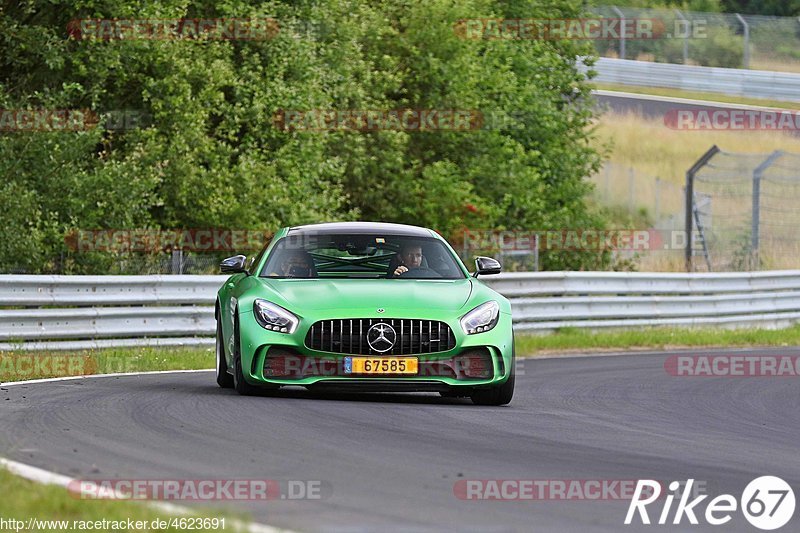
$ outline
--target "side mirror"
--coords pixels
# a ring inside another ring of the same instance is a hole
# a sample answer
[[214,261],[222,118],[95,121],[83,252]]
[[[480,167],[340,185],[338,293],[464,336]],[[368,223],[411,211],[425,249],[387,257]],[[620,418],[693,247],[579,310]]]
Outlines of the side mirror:
[[493,258],[478,256],[475,261],[476,267],[476,271],[472,276],[478,278],[478,275],[484,275],[499,274],[501,271],[501,266],[499,262]]
[[232,274],[237,273],[246,272],[245,265],[246,260],[246,256],[242,255],[237,255],[224,259],[220,264],[220,271],[224,274]]

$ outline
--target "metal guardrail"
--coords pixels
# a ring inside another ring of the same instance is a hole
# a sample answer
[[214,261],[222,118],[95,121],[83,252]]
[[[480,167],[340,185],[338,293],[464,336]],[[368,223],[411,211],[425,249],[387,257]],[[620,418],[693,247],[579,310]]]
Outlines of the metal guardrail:
[[598,74],[594,81],[605,83],[650,87],[663,87],[693,91],[720,93],[737,96],[800,102],[800,74],[784,72],[713,67],[708,67],[607,58],[599,58],[593,68]]
[[[653,326],[745,326],[780,327],[800,321],[800,270],[739,273],[691,273],[550,272],[510,273],[485,278],[486,283],[511,300],[516,331],[547,332],[566,327],[599,329]],[[209,345],[213,343],[215,293],[227,277],[223,276],[30,276],[1,275],[0,280],[0,350],[25,349],[75,349],[143,345]]]

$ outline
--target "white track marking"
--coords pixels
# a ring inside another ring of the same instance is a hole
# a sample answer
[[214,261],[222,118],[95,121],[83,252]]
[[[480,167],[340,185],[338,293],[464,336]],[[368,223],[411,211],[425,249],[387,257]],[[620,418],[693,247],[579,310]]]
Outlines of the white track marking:
[[117,377],[131,376],[150,375],[162,374],[183,373],[210,372],[215,369],[196,369],[194,370],[178,370],[150,371],[122,373],[96,374],[50,378],[46,378],[22,381],[4,382],[0,383],[3,388],[11,386],[45,383],[63,381],[89,379],[94,378]]
[[[14,474],[37,483],[55,485],[68,489],[70,483],[77,480],[69,477],[29,465],[0,457],[0,466]],[[77,380],[95,378],[165,374],[184,373],[211,372],[215,369],[202,369],[198,370],[180,370],[154,371],[130,373],[120,373],[62,377],[3,383],[2,387],[45,383],[72,380]],[[268,525],[254,523],[246,523],[236,520],[229,520],[236,529],[248,531],[252,533],[277,533],[284,532],[288,533],[292,530],[279,529]],[[148,501],[147,505],[170,514],[187,515],[198,515],[201,510],[194,510],[181,506],[169,503]]]
[[[70,484],[79,480],[36,467],[0,457],[0,467],[4,468],[16,475],[37,483],[59,486],[69,491]],[[279,529],[271,526],[257,523],[247,523],[237,520],[226,519],[236,529],[253,533],[290,533],[290,530]],[[202,509],[193,510],[186,507],[164,502],[146,501],[146,505],[172,515],[195,515],[202,514]],[[129,501],[121,494],[115,491],[115,497],[121,500]],[[84,487],[91,482],[83,480]]]

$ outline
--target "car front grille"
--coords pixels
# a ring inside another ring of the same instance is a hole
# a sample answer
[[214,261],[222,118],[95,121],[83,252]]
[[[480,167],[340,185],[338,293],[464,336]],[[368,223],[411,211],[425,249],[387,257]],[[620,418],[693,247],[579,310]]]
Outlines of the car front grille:
[[[345,319],[325,320],[314,323],[308,332],[305,341],[307,347],[314,350],[345,354],[380,355],[402,355],[436,353],[453,349],[456,343],[454,334],[449,326],[443,322],[431,320],[407,319]],[[388,351],[378,351],[370,347],[367,341],[367,333],[372,326],[380,323],[392,326],[396,335],[394,345]]]

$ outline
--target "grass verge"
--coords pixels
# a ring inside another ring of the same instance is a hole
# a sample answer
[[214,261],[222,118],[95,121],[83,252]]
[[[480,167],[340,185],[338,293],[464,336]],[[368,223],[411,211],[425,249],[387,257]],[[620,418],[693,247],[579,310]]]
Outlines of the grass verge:
[[108,531],[127,531],[140,533],[144,531],[185,531],[193,525],[195,531],[244,531],[235,520],[206,510],[192,515],[174,516],[137,502],[113,500],[80,500],[61,487],[36,483],[15,475],[0,466],[0,482],[4,495],[0,502],[0,531],[76,531],[85,530]]
[[[516,351],[522,357],[559,353],[648,349],[670,349],[700,347],[745,347],[800,346],[800,324],[789,328],[776,330],[756,329],[724,330],[720,329],[656,328],[594,332],[573,328],[566,328],[549,335],[537,335],[518,333],[516,337]],[[214,365],[213,348],[116,348],[92,351],[36,353],[28,352],[0,352],[0,381],[7,382],[73,375],[86,375],[125,372],[196,369],[211,369]]]
[[612,351],[646,349],[666,349],[722,347],[756,347],[795,346],[800,345],[800,325],[778,330],[750,329],[725,330],[715,329],[651,328],[631,330],[621,330],[595,333],[575,328],[565,328],[551,335],[534,336],[516,334],[516,353],[526,356],[546,355],[555,353]]
[[96,350],[38,352],[32,351],[0,352],[0,382],[4,382],[68,376],[151,371],[205,369],[213,368],[215,363],[213,347],[137,347],[133,348],[112,348]]

